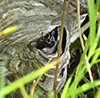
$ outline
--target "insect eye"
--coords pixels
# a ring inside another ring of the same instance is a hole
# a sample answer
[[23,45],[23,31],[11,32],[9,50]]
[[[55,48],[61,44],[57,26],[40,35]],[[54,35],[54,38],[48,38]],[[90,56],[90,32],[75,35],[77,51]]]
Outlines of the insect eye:
[[48,34],[44,37],[47,39],[51,38],[50,37],[50,34]]

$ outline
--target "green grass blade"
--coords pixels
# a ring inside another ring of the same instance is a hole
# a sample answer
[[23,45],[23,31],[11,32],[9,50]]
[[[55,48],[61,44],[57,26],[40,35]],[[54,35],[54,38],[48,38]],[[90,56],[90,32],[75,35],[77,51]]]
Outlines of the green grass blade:
[[[62,94],[62,97],[60,98],[69,98],[69,92],[73,93],[73,89],[74,91],[76,86],[83,77],[85,73],[84,72],[86,68],[86,66],[84,66],[84,67],[79,73],[77,76],[76,80],[75,78],[70,87],[69,86],[69,85],[71,81],[72,76],[69,78],[68,83],[66,83],[64,90]],[[84,60],[81,62],[80,62],[78,66],[82,66],[80,65],[83,64]],[[69,87],[69,88],[68,89],[68,87]],[[67,91],[66,92],[66,90],[67,90]]]
[[[1,65],[3,65],[0,69],[1,74],[0,77],[0,90],[2,90],[5,86],[5,70],[1,68],[4,67],[7,65],[7,61],[5,60],[1,63],[4,63]],[[2,93],[1,92],[2,97],[0,97],[1,98],[5,98],[4,91],[5,93],[4,89]],[[3,71],[3,76],[2,74]]]
[[85,84],[76,89],[73,93],[71,92],[68,93],[68,96],[71,96],[76,95],[83,92],[95,87],[100,85],[100,80],[96,80],[96,81],[88,83]]
[[68,98],[66,97],[68,90],[69,86],[71,82],[72,78],[74,74],[74,72],[69,78],[67,81],[67,82],[64,88],[62,93],[61,98]]
[[96,98],[100,98],[100,88],[99,88],[97,93],[95,97]]
[[98,27],[98,30],[94,41],[92,47],[91,47],[89,52],[88,59],[89,60],[96,50],[95,50],[97,47],[100,37],[100,24]]
[[100,0],[96,0],[96,9],[95,7],[96,12],[95,10],[96,13],[96,15],[99,8],[100,2]]
[[0,37],[7,34],[11,33],[15,31],[19,28],[23,26],[22,25],[18,25],[16,26],[12,26],[7,28],[0,32]]
[[90,38],[90,45],[91,47],[93,43],[95,39],[96,23],[95,14],[94,4],[94,0],[87,0],[88,4],[89,11],[89,15],[90,27],[89,40]]

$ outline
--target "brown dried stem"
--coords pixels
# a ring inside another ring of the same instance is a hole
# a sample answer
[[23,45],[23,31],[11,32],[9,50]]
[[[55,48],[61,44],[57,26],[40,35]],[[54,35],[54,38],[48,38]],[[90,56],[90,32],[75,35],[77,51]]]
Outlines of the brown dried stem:
[[[61,24],[60,37],[59,44],[58,53],[58,57],[57,57],[59,60],[61,52],[62,41],[63,33],[64,23],[65,17],[66,5],[66,0],[64,0],[63,7],[62,20]],[[60,61],[59,61],[56,66],[56,69],[54,83],[54,87],[52,88],[56,89],[57,81],[58,70],[59,64]]]

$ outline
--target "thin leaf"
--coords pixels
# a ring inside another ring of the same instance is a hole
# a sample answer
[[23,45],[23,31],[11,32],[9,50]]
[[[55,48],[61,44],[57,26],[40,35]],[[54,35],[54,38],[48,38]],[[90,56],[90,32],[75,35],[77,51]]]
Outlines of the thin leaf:
[[74,91],[73,93],[71,92],[68,93],[68,96],[72,96],[83,92],[95,87],[100,85],[100,80],[96,80],[96,81],[88,83],[85,84],[81,86],[75,90]]
[[62,93],[61,98],[66,98],[66,93],[67,95],[68,89],[70,84],[74,73],[69,77],[69,80],[68,78],[67,82],[64,88]]
[[96,9],[95,7],[96,12],[95,10],[96,13],[96,15],[99,8],[100,2],[100,0],[96,0]]
[[17,31],[18,26],[11,26],[13,27],[9,27],[0,32],[0,36],[8,34],[15,31],[16,29]]

